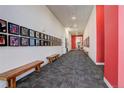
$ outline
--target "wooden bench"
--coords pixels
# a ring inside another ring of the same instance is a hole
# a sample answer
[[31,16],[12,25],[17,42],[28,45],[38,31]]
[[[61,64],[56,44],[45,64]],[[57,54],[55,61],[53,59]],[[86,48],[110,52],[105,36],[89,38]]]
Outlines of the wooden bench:
[[60,55],[58,54],[54,54],[48,57],[47,58],[49,63],[51,63],[58,59]]
[[40,65],[44,63],[43,61],[38,60],[33,62],[19,67],[8,71],[0,74],[0,80],[6,80],[8,83],[8,87],[13,88],[17,87],[16,86],[16,77],[32,69],[33,68],[35,68],[35,71],[39,72],[40,70]]

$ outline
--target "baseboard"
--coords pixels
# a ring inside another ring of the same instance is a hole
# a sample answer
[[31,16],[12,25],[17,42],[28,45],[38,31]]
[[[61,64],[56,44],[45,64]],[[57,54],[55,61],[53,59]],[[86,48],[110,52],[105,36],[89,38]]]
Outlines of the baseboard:
[[109,88],[114,88],[112,86],[104,76],[104,81]]
[[97,65],[104,65],[104,62],[96,62],[98,63],[94,63]]

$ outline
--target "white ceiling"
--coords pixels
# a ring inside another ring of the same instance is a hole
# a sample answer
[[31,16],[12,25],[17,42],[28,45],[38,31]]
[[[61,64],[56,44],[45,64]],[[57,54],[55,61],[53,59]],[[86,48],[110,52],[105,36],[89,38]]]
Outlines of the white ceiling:
[[[49,9],[57,18],[63,25],[65,28],[69,27],[72,33],[72,34],[79,33],[81,34],[81,32],[82,34],[88,21],[90,15],[92,11],[93,7],[92,5],[49,5],[47,6]],[[74,16],[77,18],[74,20],[72,20],[73,15]],[[77,27],[73,25],[75,25],[76,23]]]

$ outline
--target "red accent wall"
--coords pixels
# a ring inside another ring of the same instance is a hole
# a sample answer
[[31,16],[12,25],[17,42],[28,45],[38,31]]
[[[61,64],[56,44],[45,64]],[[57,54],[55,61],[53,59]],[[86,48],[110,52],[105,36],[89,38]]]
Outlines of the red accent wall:
[[124,88],[124,5],[120,5],[119,8],[119,24],[118,22],[119,26],[118,37],[119,44],[118,42],[119,46],[118,44],[119,51],[118,49],[119,52],[118,57],[119,62],[118,60],[118,87],[123,88]]
[[82,37],[82,41],[83,40],[83,36],[81,35],[72,35],[71,38],[71,43],[72,49],[76,49],[76,37]]
[[75,49],[76,47],[76,36],[74,35],[71,36],[71,41],[72,49]]
[[97,5],[96,8],[96,30],[97,28],[96,33],[96,39],[97,37],[96,41],[97,43],[96,44],[96,49],[97,47],[96,51],[97,49],[96,54],[96,61],[99,62],[104,62],[104,6],[102,5]]
[[105,17],[104,15],[105,21],[105,56],[104,71],[104,75],[105,77],[113,87],[117,87],[118,85],[118,6],[114,5],[113,6],[109,5],[105,5],[104,8],[104,13]]

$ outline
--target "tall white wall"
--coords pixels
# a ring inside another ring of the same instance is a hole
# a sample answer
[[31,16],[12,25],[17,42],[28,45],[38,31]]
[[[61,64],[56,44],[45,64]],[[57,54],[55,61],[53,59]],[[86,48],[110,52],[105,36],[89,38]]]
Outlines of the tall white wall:
[[71,49],[71,34],[68,29],[65,29],[66,33],[67,45],[68,51],[72,50]]
[[[65,32],[64,28],[60,23],[49,10],[46,6],[0,6],[0,19],[2,19],[6,20],[10,22],[12,22],[25,27],[33,29],[37,31],[39,31],[50,35],[55,36],[62,39],[63,45],[61,46],[56,46],[34,47],[0,47],[0,73],[1,73],[10,69],[12,69],[19,66],[29,63],[35,60],[41,60],[45,61],[45,64],[47,64],[46,56],[56,53],[63,54],[65,51]],[[5,86],[5,83],[0,82],[0,87],[1,87]],[[46,32],[43,32],[44,31]]]
[[84,50],[88,51],[90,59],[91,58],[95,63],[96,61],[96,8],[95,5],[90,16],[86,27],[83,35],[83,40],[85,40],[89,35],[90,39],[90,47],[89,48],[85,47],[84,46]]

